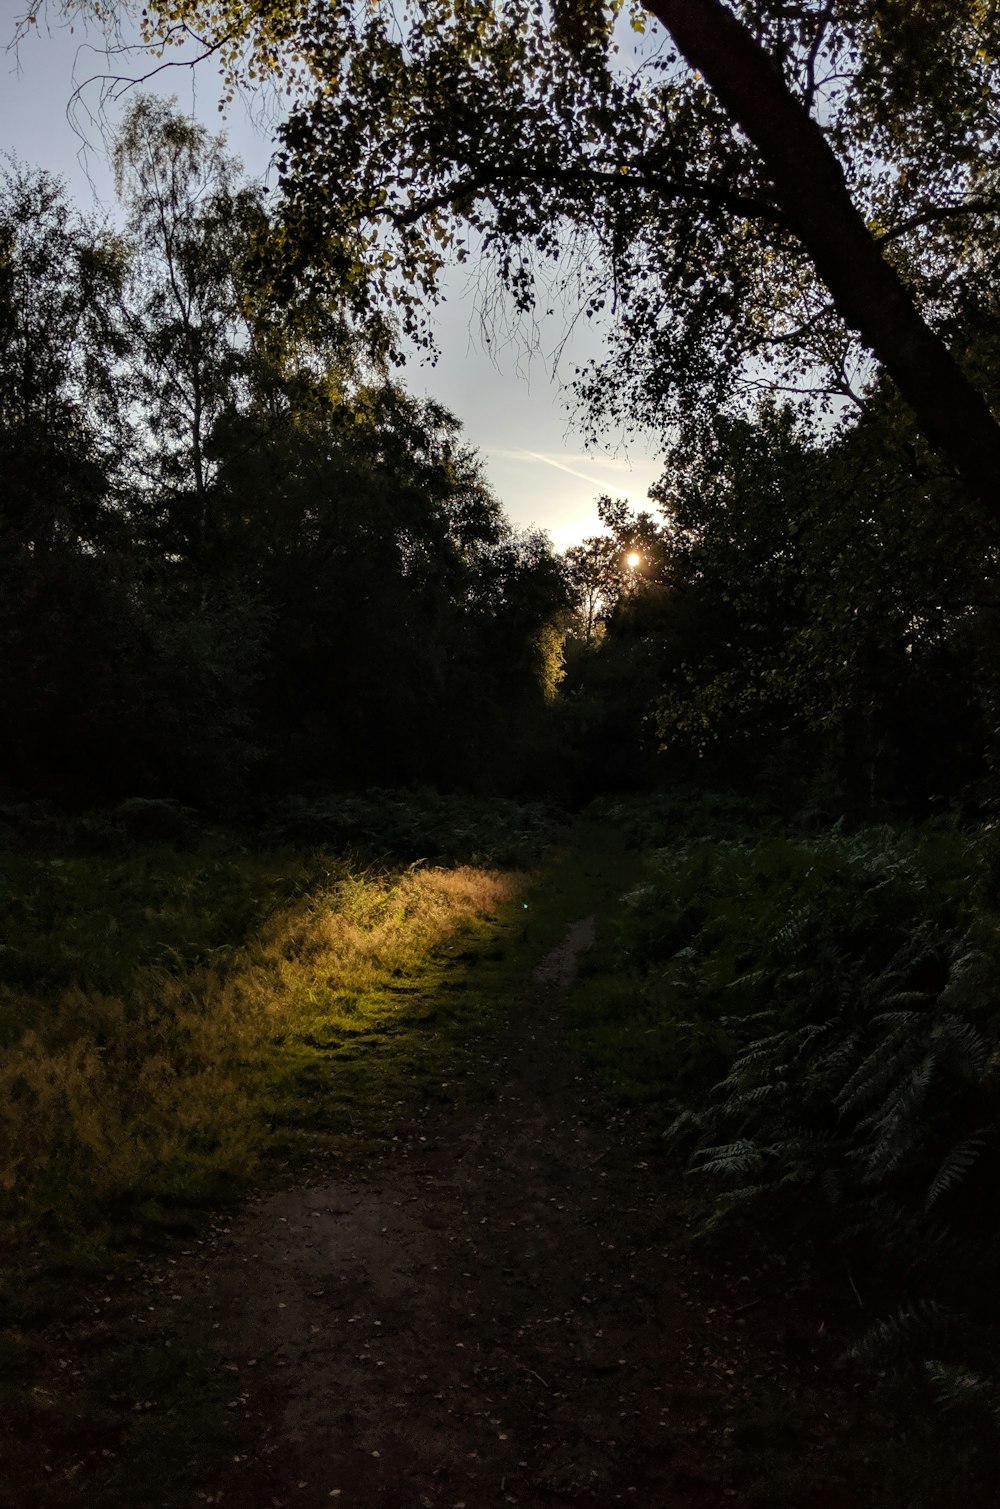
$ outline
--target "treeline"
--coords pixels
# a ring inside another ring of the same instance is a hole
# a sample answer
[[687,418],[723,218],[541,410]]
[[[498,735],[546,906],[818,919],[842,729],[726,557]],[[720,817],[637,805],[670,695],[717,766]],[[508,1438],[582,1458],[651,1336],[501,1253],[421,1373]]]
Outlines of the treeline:
[[[544,535],[513,530],[448,411],[407,394],[392,377],[393,332],[371,319],[359,330],[327,294],[280,276],[280,237],[263,192],[244,181],[221,141],[158,100],[142,98],[126,117],[114,153],[124,224],[114,230],[81,216],[49,176],[13,165],[0,188],[0,796],[44,796],[79,805],[158,796],[219,810],[245,795],[422,785],[581,802],[598,792],[693,784],[738,790],[772,809],[822,818],[911,811],[992,791],[1000,690],[995,654],[997,532],[924,444],[887,384],[874,386],[852,424],[812,429],[774,401],[750,417],[694,415],[669,449],[650,513],[603,498],[604,534],[557,557]],[[996,360],[982,321],[965,342],[978,379],[990,389]]]
[[433,402],[416,400],[393,381],[384,330],[351,328],[338,309],[301,287],[276,293],[266,272],[273,229],[263,193],[245,182],[221,141],[155,99],[135,103],[116,141],[115,164],[125,224],[114,230],[79,215],[51,177],[13,163],[0,181],[0,792],[99,805],[125,796],[166,797],[218,809],[246,792],[424,782],[486,790],[522,789],[538,764],[559,649],[551,627],[568,602],[563,572],[545,537],[512,529],[452,416]]
[[[862,415],[842,429],[809,428],[786,407],[769,401],[754,416],[695,419],[675,443],[653,497],[659,512],[635,515],[623,502],[601,500],[608,534],[568,552],[569,573],[581,605],[579,640],[570,652],[564,689],[575,714],[589,769],[605,771],[606,790],[687,782],[714,790],[733,789],[786,816],[826,819],[918,812],[995,791],[1000,675],[995,649],[999,613],[997,526],[967,498],[920,438],[886,382],[869,392]],[[970,339],[970,358],[989,373],[989,352]]]

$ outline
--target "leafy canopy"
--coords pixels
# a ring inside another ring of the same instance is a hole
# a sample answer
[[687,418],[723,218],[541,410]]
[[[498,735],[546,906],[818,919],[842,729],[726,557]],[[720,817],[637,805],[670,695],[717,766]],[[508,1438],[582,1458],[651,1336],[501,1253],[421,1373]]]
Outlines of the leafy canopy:
[[[280,254],[306,280],[334,278],[360,309],[392,310],[412,337],[432,341],[425,305],[440,294],[445,267],[474,257],[490,264],[480,281],[487,301],[500,281],[519,308],[551,307],[560,293],[587,316],[610,320],[613,348],[607,360],[578,373],[578,391],[597,417],[645,418],[660,426],[673,409],[718,405],[764,383],[814,395],[834,407],[857,400],[868,375],[868,357],[818,277],[791,207],[776,190],[772,172],[700,75],[688,68],[663,30],[636,8],[627,27],[617,5],[534,0],[405,0],[388,5],[305,5],[299,0],[152,0],[143,13],[147,38],[162,45],[196,34],[244,82],[280,76],[293,101],[277,157],[285,193]],[[848,0],[834,7],[821,0],[744,0],[733,7],[824,134],[844,171],[852,199],[929,323],[942,329],[988,294],[1000,209],[996,176],[998,11],[988,0]],[[115,15],[122,7],[89,0],[82,8]]]

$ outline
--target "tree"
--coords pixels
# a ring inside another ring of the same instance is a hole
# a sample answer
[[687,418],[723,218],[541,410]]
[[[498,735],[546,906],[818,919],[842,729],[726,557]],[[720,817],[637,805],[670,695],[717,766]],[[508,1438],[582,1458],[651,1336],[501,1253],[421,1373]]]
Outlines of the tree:
[[740,373],[828,391],[857,401],[859,347],[873,351],[975,495],[996,512],[1000,435],[991,412],[944,343],[959,280],[987,277],[1000,203],[990,164],[996,147],[995,61],[1000,45],[1000,15],[980,0],[923,0],[903,7],[872,0],[806,0],[792,7],[786,0],[649,0],[673,44],[635,68],[626,66],[609,9],[597,0],[556,0],[551,10],[513,0],[366,8],[314,7],[288,0],[261,8],[232,0],[165,0],[146,10],[150,30],[176,34],[194,23],[235,69],[242,46],[255,46],[250,76],[279,67],[283,49],[295,52],[302,97],[282,131],[286,250],[294,249],[301,269],[334,268],[362,299],[375,291],[419,333],[421,301],[433,294],[447,259],[469,255],[470,229],[522,306],[536,298],[539,262],[559,271],[569,238],[581,253],[569,276],[590,314],[618,305],[620,347],[630,354],[625,380],[610,387],[605,370],[581,373],[579,390],[598,412],[641,405],[662,424],[666,408],[720,400]]
[[235,186],[240,165],[226,154],[224,142],[159,98],[141,95],[132,103],[114,143],[117,190],[126,212],[131,255],[120,311],[128,342],[127,380],[130,399],[123,413],[140,491],[146,494],[150,523],[164,547],[204,580],[215,526],[214,499],[222,459],[212,440],[225,415],[246,405],[259,362],[246,312],[244,283],[253,223],[260,218],[259,195],[247,185]]
[[125,532],[113,447],[101,419],[113,381],[117,357],[114,316],[125,258],[120,241],[73,211],[60,184],[49,175],[14,164],[0,176],[0,729],[0,780],[29,783],[63,779],[66,741],[76,744],[80,760],[88,760],[86,730],[95,656],[112,664],[134,621],[125,572],[119,567]]
[[115,536],[118,525],[110,481],[113,451],[97,417],[111,385],[116,353],[113,312],[126,261],[121,242],[75,213],[67,202],[62,185],[50,175],[14,164],[0,175],[0,465],[5,483],[0,496],[0,525],[4,562],[36,560],[62,548],[99,547]]
[[664,621],[674,629],[661,643],[656,719],[665,752],[684,758],[691,752],[727,781],[758,779],[767,767],[782,799],[794,800],[819,777],[857,813],[869,810],[873,798],[919,802],[934,794],[954,796],[994,763],[997,687],[992,646],[997,614],[997,543],[985,520],[961,532],[940,530],[941,512],[955,506],[956,483],[938,468],[914,464],[912,420],[886,383],[869,398],[869,413],[845,434],[820,440],[803,432],[786,406],[765,405],[753,420],[720,418],[699,432],[693,425],[681,439],[657,493],[672,539],[671,592]]
[[[719,0],[649,0],[650,9],[665,25],[691,66],[701,71],[724,109],[757,149],[771,179],[776,204],[788,216],[790,228],[810,256],[841,317],[879,359],[932,438],[949,454],[970,490],[995,512],[1000,511],[1000,428],[988,406],[914,304],[895,268],[884,257],[851,196],[844,170],[810,106],[819,96],[814,68],[833,18],[833,4],[811,9],[812,36],[800,31],[796,44],[801,58],[807,39],[805,99],[788,88],[787,73],[796,45],[787,32],[784,54],[771,55]],[[1000,36],[983,35],[977,53],[984,62]],[[927,30],[921,46],[938,49],[941,38]],[[998,206],[995,196],[979,207],[995,217]],[[970,7],[957,6],[970,33]],[[924,10],[943,20],[941,7],[929,4]],[[878,8],[872,8],[872,20],[879,29]],[[849,31],[835,50],[843,53]],[[976,7],[984,22],[986,8]]]
[[578,637],[589,648],[603,635],[606,622],[614,615],[624,599],[632,598],[658,580],[665,569],[669,548],[661,527],[649,512],[633,514],[627,502],[603,494],[596,502],[598,516],[608,533],[587,538],[579,545],[568,548],[563,556],[578,621]]
[[561,711],[577,797],[599,790],[621,790],[653,780],[656,739],[652,715],[663,685],[661,641],[664,606],[672,592],[672,540],[662,524],[647,512],[634,513],[626,501],[604,495],[597,502],[598,515],[607,532],[566,551],[564,557],[577,616],[566,643],[566,674],[562,689]]
[[480,460],[462,443],[458,421],[437,403],[416,400],[394,385],[363,386],[333,403],[317,383],[310,396],[301,384],[294,394],[293,424],[252,436],[259,419],[251,409],[229,440],[238,461],[223,473],[221,511],[244,521],[231,540],[230,570],[240,570],[267,612],[271,663],[258,692],[272,778],[283,783],[324,780],[337,785],[421,781],[486,787],[516,783],[528,760],[558,668],[553,632],[567,599],[562,574],[546,539],[513,531],[483,476]]

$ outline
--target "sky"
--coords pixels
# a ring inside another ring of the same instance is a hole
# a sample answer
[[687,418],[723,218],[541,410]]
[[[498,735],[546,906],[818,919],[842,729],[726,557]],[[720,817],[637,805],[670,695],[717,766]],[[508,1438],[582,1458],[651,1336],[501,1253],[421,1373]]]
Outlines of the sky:
[[[636,508],[647,506],[646,491],[662,470],[653,439],[632,438],[625,448],[616,439],[605,449],[587,449],[564,388],[575,361],[595,354],[593,332],[574,332],[565,345],[555,374],[552,354],[567,335],[559,313],[542,325],[530,347],[513,330],[486,345],[478,316],[474,278],[456,276],[435,318],[440,357],[433,367],[416,355],[402,375],[410,390],[440,400],[462,420],[466,440],[480,452],[487,474],[510,519],[519,526],[544,528],[560,550],[600,530],[594,500],[602,493],[628,498]],[[0,0],[0,59],[0,150],[62,176],[80,207],[113,209],[114,196],[101,122],[99,76],[137,70],[127,58],[108,62],[99,33],[49,22],[31,27],[16,51],[7,48],[17,17],[26,13],[28,0]],[[230,147],[253,177],[266,178],[272,147],[267,120],[236,100],[224,120],[217,111],[218,92],[210,64],[196,69],[172,69],[158,77],[156,86],[214,130],[225,129]],[[120,106],[107,104],[105,125],[113,125]]]

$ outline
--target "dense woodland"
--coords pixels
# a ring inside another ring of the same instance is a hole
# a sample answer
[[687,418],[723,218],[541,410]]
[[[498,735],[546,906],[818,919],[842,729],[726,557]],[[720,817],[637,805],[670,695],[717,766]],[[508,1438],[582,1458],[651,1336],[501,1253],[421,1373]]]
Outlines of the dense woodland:
[[[400,974],[441,986],[434,961],[465,927],[481,946],[524,905],[516,866],[535,868],[581,814],[628,846],[607,864],[620,884],[570,1012],[573,1042],[614,1104],[637,1108],[699,1180],[705,1222],[752,1218],[775,1246],[819,1241],[869,1276],[852,1362],[950,1403],[1000,1411],[996,1297],[1000,920],[1000,512],[997,11],[988,4],[659,0],[664,41],[647,56],[628,52],[652,20],[593,5],[423,4],[383,9],[175,0],[142,11],[148,44],[198,41],[242,88],[281,75],[292,103],[278,133],[276,194],[246,181],[224,142],[155,95],[134,95],[113,144],[121,216],[99,223],[44,172],[10,160],[0,184],[0,809],[7,894],[1,940],[0,1197],[20,1230],[48,1211],[69,1247],[174,1203],[244,1187],[275,1127],[321,1122],[338,1147],[378,1101],[368,1068],[318,1066],[322,1044],[388,1028]],[[603,533],[558,555],[544,533],[513,529],[453,414],[407,392],[397,375],[406,342],[433,343],[428,314],[450,263],[477,259],[521,314],[567,299],[610,334],[607,357],[576,373],[575,399],[595,434],[625,418],[663,435],[663,472],[645,511],[602,497]],[[401,1107],[412,1062],[392,1065]]]
[[568,600],[562,572],[544,538],[512,530],[450,414],[399,389],[371,330],[359,335],[335,307],[278,307],[253,285],[253,244],[267,218],[262,196],[240,181],[220,142],[150,99],[133,108],[116,147],[125,229],[116,233],[87,222],[50,178],[19,165],[7,169],[3,201],[4,587],[4,781],[10,792],[93,804],[133,796],[167,797],[215,810],[254,791],[415,782],[516,786],[557,674],[553,627]]
[[8,796],[93,806],[135,797],[172,799],[217,814],[261,794],[405,784],[579,802],[596,793],[690,782],[741,789],[790,812],[909,813],[989,796],[996,716],[994,524],[965,502],[885,381],[871,385],[858,418],[812,426],[775,397],[746,414],[695,415],[670,442],[648,513],[601,499],[606,533],[557,557],[544,535],[512,529],[452,415],[393,381],[390,333],[374,322],[363,328],[319,294],[290,304],[262,282],[261,249],[273,229],[264,197],[241,179],[221,140],[149,97],[133,106],[115,147],[124,228],[91,222],[46,174],[12,163],[3,178],[4,619],[2,780]]

